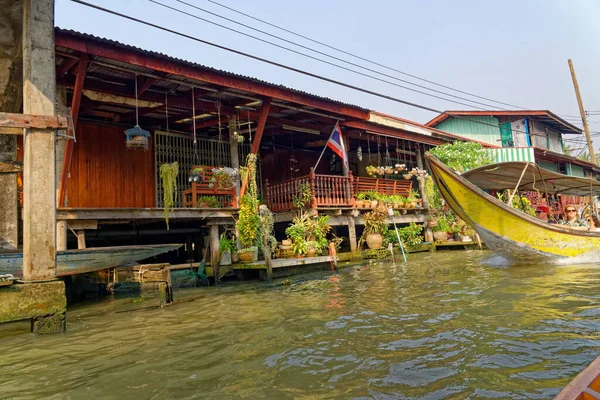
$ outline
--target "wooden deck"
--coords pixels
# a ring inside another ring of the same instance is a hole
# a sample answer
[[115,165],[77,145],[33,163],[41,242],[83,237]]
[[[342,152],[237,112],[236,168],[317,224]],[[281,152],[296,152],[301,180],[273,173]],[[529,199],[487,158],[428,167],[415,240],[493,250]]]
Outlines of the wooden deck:
[[[137,220],[141,219],[160,220],[164,220],[164,212],[163,208],[59,208],[57,211],[57,220]],[[230,218],[232,213],[236,214],[239,209],[229,208],[177,208],[169,216],[169,220],[180,219],[199,219],[222,218]]]

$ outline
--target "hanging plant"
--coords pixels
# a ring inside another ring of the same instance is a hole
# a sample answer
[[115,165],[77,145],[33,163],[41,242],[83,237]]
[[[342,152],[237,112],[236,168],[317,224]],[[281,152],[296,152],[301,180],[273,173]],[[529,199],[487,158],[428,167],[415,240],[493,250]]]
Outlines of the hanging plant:
[[167,228],[169,231],[169,214],[174,210],[174,204],[175,194],[177,191],[177,183],[176,179],[179,171],[179,166],[177,161],[170,164],[166,163],[160,166],[160,172],[162,181],[163,189],[164,215]]

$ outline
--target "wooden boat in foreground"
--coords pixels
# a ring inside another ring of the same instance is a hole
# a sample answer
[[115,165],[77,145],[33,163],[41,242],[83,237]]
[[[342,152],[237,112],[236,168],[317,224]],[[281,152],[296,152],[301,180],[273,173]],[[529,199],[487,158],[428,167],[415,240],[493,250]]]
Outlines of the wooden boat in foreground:
[[600,399],[600,357],[597,357],[589,366],[575,377],[553,400],[595,400]]
[[[181,244],[158,244],[156,245],[143,245],[108,247],[104,247],[59,251],[56,256],[57,261],[57,276],[64,276],[90,272],[119,266],[125,264],[141,260],[167,252],[174,250],[182,246]],[[8,253],[6,254],[0,254],[0,274],[11,274],[18,278],[22,276],[23,253]]]
[[502,163],[481,167],[459,175],[427,152],[426,157],[433,177],[443,197],[455,213],[472,226],[490,249],[496,253],[512,261],[523,262],[545,262],[562,259],[570,262],[590,262],[600,260],[600,232],[590,232],[547,223],[511,207],[482,190],[499,189],[537,190],[572,195],[587,196],[600,193],[600,183],[586,178],[576,178],[541,169],[535,163]]

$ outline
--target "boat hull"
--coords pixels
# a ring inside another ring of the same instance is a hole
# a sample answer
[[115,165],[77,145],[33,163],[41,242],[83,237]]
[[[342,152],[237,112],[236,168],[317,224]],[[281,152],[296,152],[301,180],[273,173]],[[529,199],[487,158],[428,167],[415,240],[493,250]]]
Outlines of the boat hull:
[[[63,251],[57,252],[57,265],[56,276],[65,276],[95,271],[115,267],[144,259],[177,249],[182,244],[160,244],[158,245],[122,246],[112,247],[103,247]],[[0,274],[12,274],[16,277],[22,277],[23,253],[11,253],[9,254],[0,254]]]
[[428,154],[427,159],[434,179],[443,197],[456,214],[472,225],[485,243],[492,251],[510,260],[518,262],[534,262],[564,259],[570,262],[587,262],[600,260],[600,233],[576,230],[554,224],[549,224],[512,208],[484,192]]

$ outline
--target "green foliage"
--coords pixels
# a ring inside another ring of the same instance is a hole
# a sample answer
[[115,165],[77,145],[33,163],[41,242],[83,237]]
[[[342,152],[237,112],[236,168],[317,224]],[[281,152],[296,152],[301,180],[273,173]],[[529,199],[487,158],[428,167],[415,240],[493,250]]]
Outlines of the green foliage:
[[[423,226],[412,222],[408,226],[401,228],[398,230],[400,237],[402,241],[405,246],[412,246],[420,244],[423,242],[423,236],[421,235],[423,231]],[[396,240],[397,243],[397,237]]]
[[301,208],[305,207],[311,203],[313,195],[312,190],[309,183],[302,183],[297,186],[296,193],[293,198],[293,204],[295,208]]
[[454,216],[449,213],[447,214],[440,213],[436,218],[437,222],[437,226],[432,226],[432,231],[451,232],[452,225],[455,220]]
[[240,205],[240,209],[238,213],[238,220],[236,226],[238,231],[239,239],[244,249],[260,245],[260,228],[261,222],[259,214],[259,202],[257,196],[256,167],[257,155],[250,153],[247,157],[246,167],[240,168],[240,175],[243,180],[247,180],[248,184],[248,192],[241,198]]
[[219,208],[220,206],[220,202],[213,196],[201,196],[197,197],[197,203],[207,203],[209,208]]
[[230,250],[232,254],[233,253],[237,251],[237,247],[236,242],[233,238],[229,238],[224,234],[220,236],[219,244],[219,248],[221,252],[228,250]]
[[417,200],[420,196],[418,192],[414,190],[411,189],[409,192],[408,196],[406,197],[406,201],[409,202],[417,201]]
[[425,179],[424,188],[425,192],[425,196],[427,200],[429,208],[436,210],[441,208],[442,204],[442,201],[440,193],[431,176],[430,176]]
[[265,253],[270,250],[271,256],[277,247],[277,241],[274,235],[274,220],[272,212],[264,205],[260,207],[260,228],[261,246],[264,254]]
[[[535,216],[535,208],[531,204],[530,200],[524,196],[518,195],[520,194],[515,194],[512,200],[512,207],[525,213],[530,215]],[[505,190],[496,194],[496,196],[501,202],[507,203],[510,197],[509,192]]]
[[286,234],[289,239],[292,240],[292,249],[295,254],[306,254],[304,253],[299,253],[295,250],[301,251],[306,243],[306,250],[309,247],[314,247],[317,252],[320,252],[328,247],[327,235],[331,229],[329,225],[329,220],[330,216],[320,216],[316,218],[312,218],[307,214],[301,214],[294,218],[291,225],[286,230]]
[[359,246],[366,241],[367,235],[381,234],[385,238],[389,229],[386,220],[388,215],[385,206],[380,206],[374,210],[363,214],[364,223],[364,227],[362,235],[359,241]]
[[175,194],[177,191],[177,184],[176,180],[179,170],[178,161],[171,164],[165,163],[160,166],[160,171],[163,189],[164,215],[165,221],[167,226],[167,230],[169,230],[169,214],[173,211]]
[[491,163],[491,156],[482,147],[480,143],[455,141],[453,144],[449,144],[437,147],[429,152],[450,168],[460,172],[464,172],[471,169]]
[[259,204],[257,199],[247,194],[242,197],[238,217],[237,226],[239,238],[243,248],[247,248],[258,245],[260,222],[258,211]]

